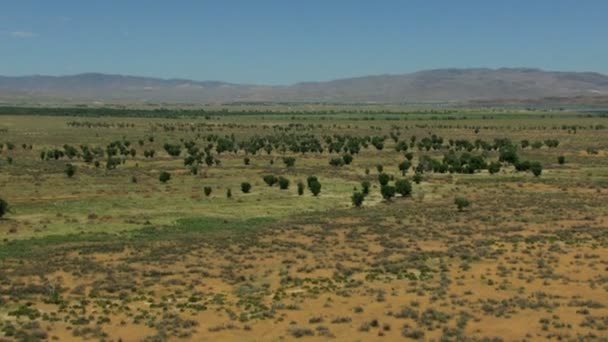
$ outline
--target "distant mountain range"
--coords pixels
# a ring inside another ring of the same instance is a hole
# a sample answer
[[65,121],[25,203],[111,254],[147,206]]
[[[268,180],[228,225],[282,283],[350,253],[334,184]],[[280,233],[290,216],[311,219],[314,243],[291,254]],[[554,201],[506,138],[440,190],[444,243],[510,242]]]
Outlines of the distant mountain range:
[[83,102],[99,101],[105,103],[124,102],[209,103],[244,102],[312,102],[335,103],[429,103],[507,101],[522,102],[547,98],[608,98],[608,76],[590,72],[556,72],[522,68],[508,68],[494,69],[476,68],[472,69],[444,69],[430,70],[400,75],[381,75],[342,79],[324,82],[306,82],[282,86],[235,84],[216,81],[197,81],[182,79],[164,79],[92,73],[64,76],[42,76],[0,77],[0,101],[9,102],[32,100]]

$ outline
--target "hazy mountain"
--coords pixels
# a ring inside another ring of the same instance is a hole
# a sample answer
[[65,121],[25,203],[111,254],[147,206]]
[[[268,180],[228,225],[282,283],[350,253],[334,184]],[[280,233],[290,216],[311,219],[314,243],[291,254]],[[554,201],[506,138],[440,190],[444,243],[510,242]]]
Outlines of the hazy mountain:
[[278,102],[339,102],[343,103],[366,102],[400,103],[405,102],[456,102],[498,100],[519,100],[550,98],[606,96],[608,92],[608,76],[589,72],[553,72],[536,69],[481,69],[437,69],[401,75],[381,75],[352,78],[323,82],[307,82],[284,86],[273,86],[234,84],[216,81],[196,81],[180,79],[163,79],[90,73],[70,76],[44,76],[0,77],[0,99],[50,99],[70,101],[104,101],[197,103],[251,101]]

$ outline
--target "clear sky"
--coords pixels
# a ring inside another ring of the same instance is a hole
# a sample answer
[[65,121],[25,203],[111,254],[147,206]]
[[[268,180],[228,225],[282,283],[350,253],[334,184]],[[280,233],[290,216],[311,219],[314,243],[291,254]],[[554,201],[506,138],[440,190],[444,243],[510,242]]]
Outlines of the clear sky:
[[423,0],[417,1],[367,0],[220,0],[216,1],[104,0],[0,0],[0,75],[50,74],[55,75],[96,72],[202,80],[219,80],[244,83],[285,84],[301,81],[320,80],[385,73],[397,74],[432,68],[461,67],[535,67],[552,70],[593,71],[608,74],[608,0]]

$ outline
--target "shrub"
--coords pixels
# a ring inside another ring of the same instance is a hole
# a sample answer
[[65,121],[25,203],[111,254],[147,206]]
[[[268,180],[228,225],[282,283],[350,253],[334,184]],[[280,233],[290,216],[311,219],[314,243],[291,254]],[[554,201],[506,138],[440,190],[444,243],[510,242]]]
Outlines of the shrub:
[[232,193],[230,188],[227,188],[226,193],[226,197],[230,199],[232,197]]
[[383,165],[379,164],[375,166],[377,167],[376,168],[379,173],[382,173],[383,171]]
[[531,163],[530,164],[530,169],[534,175],[536,177],[540,176],[542,172],[542,165],[538,162],[533,162]]
[[370,187],[371,185],[369,181],[364,181],[361,183],[362,191],[363,195],[368,195],[370,191]]
[[383,185],[381,187],[381,192],[382,196],[385,200],[389,200],[393,197],[395,196],[395,186]]
[[165,171],[162,171],[159,175],[159,180],[160,182],[165,183],[171,179],[171,174]]
[[314,196],[318,196],[321,190],[321,183],[317,180],[316,179],[308,183],[310,190]]
[[403,179],[395,181],[395,191],[404,197],[411,195],[412,191],[412,187],[411,183],[407,180]]
[[288,189],[290,182],[288,179],[281,176],[281,177],[278,178],[278,183],[281,190],[285,190]]
[[531,166],[531,163],[528,161],[524,161],[520,162],[517,162],[515,165],[516,170],[519,171],[526,171],[530,170]]
[[242,184],[241,182],[241,189],[243,193],[249,193],[251,189],[251,184],[247,182],[243,182]]
[[8,204],[5,200],[0,198],[0,218],[1,218],[8,212],[9,208],[8,209]]
[[335,158],[331,158],[329,162],[330,165],[338,167],[344,165],[344,161],[343,159],[338,157],[333,157]]
[[297,184],[297,189],[299,197],[300,196],[302,196],[304,192],[304,185],[300,180]]
[[353,159],[352,155],[348,154],[343,155],[342,157],[344,164],[348,165],[352,163]]
[[559,155],[561,156],[558,156],[557,160],[560,165],[566,164],[565,163],[566,161],[564,156],[563,155]]
[[456,198],[455,198],[454,202],[456,205],[459,211],[463,211],[463,209],[470,206],[470,201],[463,197],[458,197]]
[[423,179],[422,174],[418,172],[416,173],[415,173],[413,177],[412,176],[412,180],[417,184],[421,184],[420,183]]
[[205,186],[203,189],[205,196],[209,197],[212,191],[212,188],[209,186]]
[[488,166],[488,170],[490,174],[494,174],[499,172],[501,167],[500,163],[496,162],[491,162]]
[[406,155],[405,156],[407,160],[411,162],[411,161],[413,158],[414,154],[412,152],[408,152],[404,154]]
[[398,165],[399,169],[402,173],[402,175],[406,175],[405,174],[411,166],[411,162],[409,160],[405,160]]
[[269,186],[272,186],[277,183],[278,179],[276,176],[272,175],[267,175],[263,177],[264,182]]
[[390,179],[389,175],[388,175],[385,173],[380,173],[378,176],[378,180],[381,186],[383,186],[387,185]]
[[76,171],[76,167],[74,165],[70,164],[66,164],[65,171],[66,175],[70,178],[72,178],[74,175]]
[[244,161],[244,165],[249,165],[250,163],[250,158],[248,157],[246,157],[242,160]]
[[318,182],[318,180],[316,176],[311,176],[307,177],[307,186],[310,188],[312,182]]
[[351,198],[352,202],[355,207],[359,207],[362,205],[365,198],[365,195],[361,192],[354,192]]
[[293,167],[295,163],[296,159],[293,157],[283,157],[283,161],[287,168],[288,167]]

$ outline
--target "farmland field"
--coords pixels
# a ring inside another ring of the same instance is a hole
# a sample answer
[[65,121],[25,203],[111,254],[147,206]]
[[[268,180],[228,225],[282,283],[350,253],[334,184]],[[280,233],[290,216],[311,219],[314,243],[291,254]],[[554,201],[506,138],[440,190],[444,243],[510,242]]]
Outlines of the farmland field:
[[510,110],[386,110],[358,111],[356,105],[323,111],[304,109],[291,111],[286,105],[278,111],[242,111],[232,108],[188,116],[187,110],[174,114],[141,110],[149,116],[115,109],[80,115],[77,110],[35,108],[0,112],[0,197],[10,209],[0,220],[0,340],[99,340],[103,341],[226,340],[434,340],[605,340],[608,335],[608,116],[599,112]]

